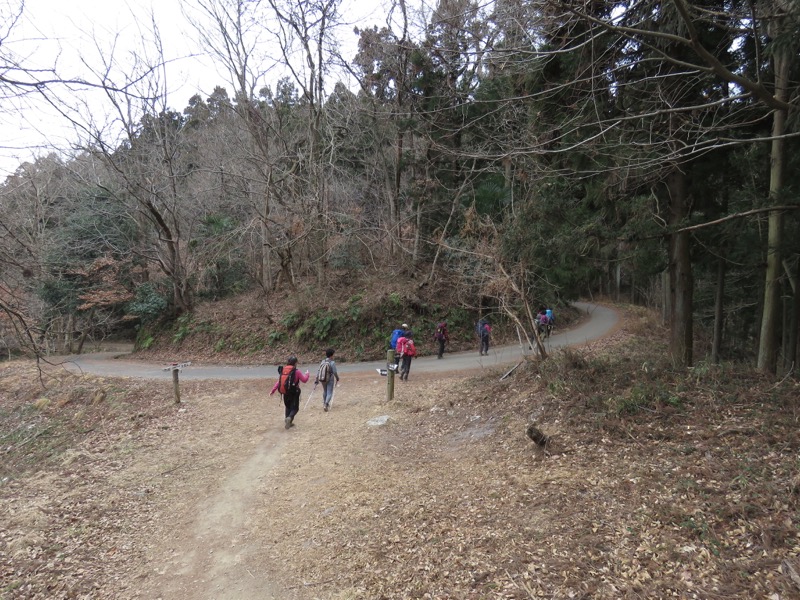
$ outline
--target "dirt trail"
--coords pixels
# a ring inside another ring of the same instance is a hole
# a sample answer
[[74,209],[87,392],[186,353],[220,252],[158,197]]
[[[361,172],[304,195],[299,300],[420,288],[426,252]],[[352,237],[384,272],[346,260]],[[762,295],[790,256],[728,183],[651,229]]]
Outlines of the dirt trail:
[[[313,509],[315,519],[325,519],[339,510],[335,498],[317,497],[331,482],[326,480],[328,466],[341,472],[342,482],[351,477],[350,486],[358,484],[359,457],[368,451],[368,419],[379,415],[402,420],[402,405],[384,404],[386,379],[374,372],[375,364],[341,365],[342,380],[331,413],[323,413],[318,389],[308,410],[303,410],[312,384],[305,385],[296,428],[283,430],[283,408],[277,396],[266,397],[274,367],[244,369],[204,367],[184,371],[207,381],[194,383],[183,394],[187,413],[185,426],[169,432],[136,469],[157,482],[154,494],[156,520],[140,543],[144,549],[142,564],[134,565],[118,593],[120,597],[172,600],[264,600],[268,599],[297,600],[319,598],[319,582],[295,580],[294,564],[298,559],[286,555],[285,535],[310,549],[320,543],[307,515]],[[409,383],[397,382],[396,400],[431,393],[431,386],[444,386],[454,371],[475,366],[485,368],[518,360],[519,347],[496,348],[491,361],[481,361],[474,353],[416,360]],[[551,348],[600,336],[618,324],[615,312],[595,307],[595,317],[577,329],[551,338]],[[74,364],[86,371],[108,375],[108,369],[134,377],[161,376],[158,366],[114,361],[102,355],[82,358]],[[227,377],[237,381],[208,381],[206,377]]]
[[265,441],[258,444],[253,454],[206,500],[199,503],[195,517],[188,530],[180,531],[169,543],[169,556],[162,556],[164,566],[153,586],[161,598],[213,598],[226,599],[249,598],[279,598],[260,569],[250,570],[257,562],[252,555],[256,549],[250,536],[253,507],[258,484],[266,478],[274,477],[274,469],[279,460],[276,436],[268,434]]
[[[147,545],[146,558],[127,578],[138,582],[120,595],[125,597],[170,600],[270,600],[303,600],[315,597],[313,583],[294,580],[291,565],[279,553],[284,536],[296,536],[296,527],[303,527],[308,500],[315,499],[315,478],[306,476],[309,471],[324,479],[324,471],[308,464],[322,453],[338,456],[342,449],[351,446],[370,417],[395,410],[382,403],[385,380],[376,374],[342,378],[330,413],[322,412],[319,388],[307,410],[304,405],[313,386],[305,386],[296,426],[289,430],[283,429],[283,409],[276,396],[266,396],[266,382],[247,382],[227,385],[227,392],[186,398],[188,436],[181,441],[184,431],[172,431],[149,457],[154,464],[143,468],[152,475],[166,464],[181,464],[156,488],[158,525]],[[301,485],[308,497],[296,493],[296,485]],[[397,396],[410,393],[413,381]],[[311,543],[299,535],[297,544]]]

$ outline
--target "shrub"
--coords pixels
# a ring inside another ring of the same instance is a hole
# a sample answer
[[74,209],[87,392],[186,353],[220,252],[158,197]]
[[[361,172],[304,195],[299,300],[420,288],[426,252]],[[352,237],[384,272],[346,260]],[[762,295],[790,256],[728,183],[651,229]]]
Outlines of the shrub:
[[165,314],[168,306],[167,300],[160,294],[156,290],[154,286],[150,283],[145,283],[137,287],[135,298],[126,307],[126,312],[137,317],[144,323],[149,323],[157,320]]

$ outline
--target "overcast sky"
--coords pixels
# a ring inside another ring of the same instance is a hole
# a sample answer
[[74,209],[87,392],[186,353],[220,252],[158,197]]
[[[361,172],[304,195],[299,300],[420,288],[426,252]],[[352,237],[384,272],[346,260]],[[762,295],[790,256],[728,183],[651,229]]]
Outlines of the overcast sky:
[[[57,63],[60,77],[86,77],[87,63],[96,68],[98,64],[98,47],[109,53],[114,45],[114,56],[124,57],[130,49],[141,45],[143,36],[149,36],[149,13],[154,14],[164,44],[165,58],[170,61],[167,73],[170,107],[181,111],[195,92],[205,97],[219,84],[232,91],[225,72],[217,69],[209,58],[201,55],[196,32],[183,16],[180,5],[192,5],[192,0],[26,0],[23,16],[10,33],[3,42],[5,51],[11,50],[26,67],[46,69]],[[75,138],[74,132],[41,99],[30,97],[15,106],[6,102],[0,111],[0,179],[11,173],[22,163],[53,148],[67,148]],[[346,16],[361,27],[383,24],[384,16],[380,0],[345,0],[347,5]],[[9,10],[19,4],[20,0],[0,0],[0,20],[8,22]],[[356,40],[352,25],[342,29],[343,44],[352,46],[351,54],[355,54]],[[66,89],[60,89],[58,94],[70,95]]]

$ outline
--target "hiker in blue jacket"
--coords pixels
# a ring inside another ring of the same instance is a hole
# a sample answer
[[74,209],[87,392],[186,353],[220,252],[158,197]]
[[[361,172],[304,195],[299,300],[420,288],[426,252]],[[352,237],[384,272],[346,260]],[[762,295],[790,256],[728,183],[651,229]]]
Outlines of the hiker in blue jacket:
[[491,330],[491,326],[488,319],[483,319],[482,322],[480,320],[478,326],[479,327],[478,331],[480,346],[479,354],[488,356],[489,350]]
[[403,336],[403,335],[410,327],[404,322],[401,327],[396,329],[392,331],[390,339],[390,347],[392,350],[396,350],[397,341],[399,337]]

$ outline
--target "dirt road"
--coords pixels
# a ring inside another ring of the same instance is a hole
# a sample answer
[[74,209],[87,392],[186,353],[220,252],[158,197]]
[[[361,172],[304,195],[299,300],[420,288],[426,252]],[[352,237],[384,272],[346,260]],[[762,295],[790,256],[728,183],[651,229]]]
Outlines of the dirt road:
[[[85,372],[97,375],[113,377],[117,376],[147,379],[170,379],[172,374],[159,364],[150,364],[132,360],[126,360],[124,355],[117,352],[100,353],[69,357],[64,363],[65,367],[74,372]],[[442,361],[433,356],[421,357],[414,360],[412,370],[416,373],[433,373],[485,368],[514,363],[528,352],[518,345],[491,348],[489,356],[482,357],[475,352],[448,353]],[[620,320],[617,313],[608,307],[587,303],[574,303],[578,308],[586,312],[590,318],[573,329],[554,333],[545,343],[548,351],[562,347],[578,345],[597,339],[614,330]],[[182,370],[181,380],[200,380],[211,379],[234,380],[267,379],[276,377],[274,365],[234,366],[202,365],[194,364]],[[355,363],[343,363],[336,361],[340,374],[369,373],[386,366],[384,361]]]

